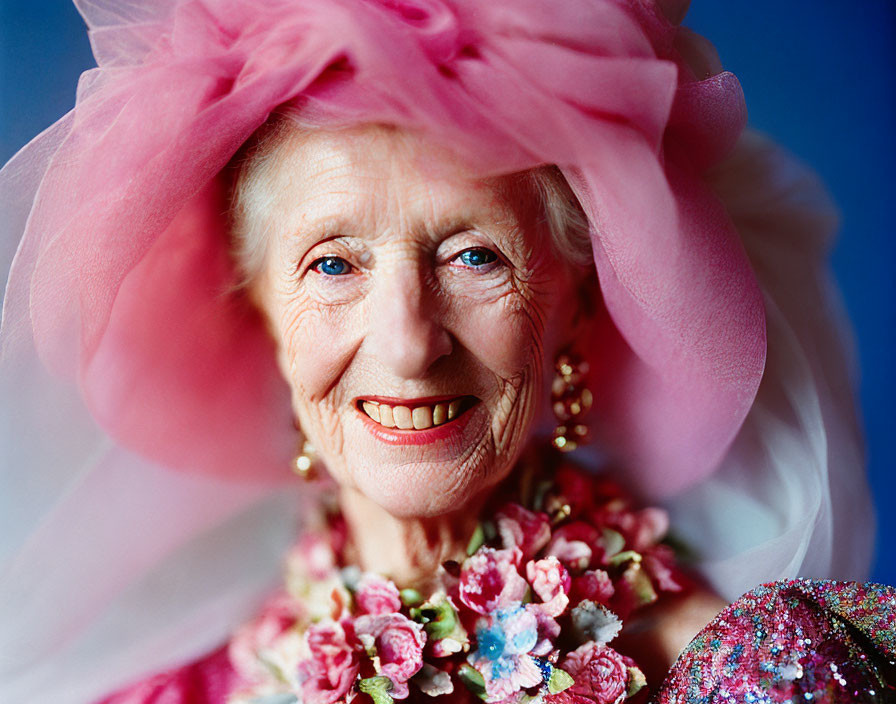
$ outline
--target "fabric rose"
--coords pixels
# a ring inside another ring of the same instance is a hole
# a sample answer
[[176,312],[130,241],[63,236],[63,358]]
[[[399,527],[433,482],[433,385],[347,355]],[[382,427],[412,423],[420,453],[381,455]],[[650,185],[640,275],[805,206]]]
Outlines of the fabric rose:
[[600,557],[603,553],[600,541],[600,535],[593,525],[582,522],[574,522],[562,526],[555,530],[544,553],[557,557],[571,572],[575,573],[587,569],[592,562],[595,551]]
[[547,544],[551,537],[549,518],[545,513],[529,511],[518,504],[511,503],[504,506],[498,513],[496,517],[497,528],[505,548],[512,548],[516,547],[520,549],[524,560],[531,559]]
[[548,616],[556,617],[562,614],[569,602],[568,593],[570,586],[570,576],[566,569],[556,557],[551,556],[537,561],[530,561],[526,566],[527,578],[533,590],[543,602],[539,606]]
[[518,548],[499,550],[484,548],[468,558],[462,566],[459,587],[459,598],[469,608],[479,614],[488,614],[498,608],[523,600],[527,590],[527,584],[517,571],[522,554]]
[[565,693],[574,704],[616,704],[624,700],[627,690],[628,666],[622,655],[606,645],[589,642],[581,646],[566,657],[561,666],[576,681]]
[[591,561],[592,551],[590,547],[585,543],[581,541],[569,541],[564,536],[559,536],[552,542],[547,551],[547,554],[555,557],[561,561],[570,571],[579,572],[586,569]]
[[359,672],[359,663],[351,626],[340,622],[326,622],[311,626],[307,633],[307,641],[310,657],[299,664],[298,673],[304,701],[310,704],[332,704],[343,699],[349,691]]
[[569,594],[572,603],[577,604],[585,599],[601,604],[608,605],[615,593],[615,588],[612,580],[607,572],[603,570],[588,570],[580,575],[573,578]]
[[660,590],[673,592],[682,591],[682,586],[675,577],[675,557],[673,551],[668,546],[658,545],[646,553],[643,558],[644,568],[654,583]]
[[355,597],[358,606],[363,613],[377,615],[396,612],[400,610],[402,605],[399,591],[392,581],[373,573],[365,573],[358,582]]
[[389,693],[394,699],[402,699],[408,696],[407,681],[423,667],[423,650],[426,640],[423,626],[398,613],[388,613],[377,615],[363,615],[355,619],[354,624],[355,632],[359,640],[373,657],[379,673],[389,678],[393,684],[393,689]]

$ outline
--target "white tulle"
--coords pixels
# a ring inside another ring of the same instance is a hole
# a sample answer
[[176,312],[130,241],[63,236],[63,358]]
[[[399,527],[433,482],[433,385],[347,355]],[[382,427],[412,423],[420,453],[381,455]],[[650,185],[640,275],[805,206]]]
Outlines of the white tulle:
[[873,549],[873,513],[865,475],[863,442],[856,418],[854,391],[856,368],[850,329],[831,278],[827,257],[837,220],[832,204],[814,175],[765,138],[748,131],[731,157],[711,174],[711,180],[738,228],[764,292],[768,332],[768,355],[764,377],[750,414],[723,464],[714,475],[669,504],[677,534],[689,544],[698,548],[700,569],[720,593],[732,600],[757,583],[795,576],[859,579],[867,576]]

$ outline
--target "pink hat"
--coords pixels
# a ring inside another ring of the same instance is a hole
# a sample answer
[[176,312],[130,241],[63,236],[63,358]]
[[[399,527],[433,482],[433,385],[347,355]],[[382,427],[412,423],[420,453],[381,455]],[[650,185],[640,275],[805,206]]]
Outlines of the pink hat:
[[679,52],[691,39],[648,0],[497,1],[425,0],[169,0],[144,8],[141,20],[122,25],[114,15],[94,16],[91,37],[99,67],[83,75],[75,110],[55,129],[47,164],[10,277],[4,309],[3,342],[31,330],[38,354],[53,373],[76,380],[96,421],[122,445],[175,469],[274,481],[282,477],[295,442],[288,392],[275,367],[273,349],[255,314],[231,289],[235,277],[227,254],[226,168],[236,152],[277,107],[286,104],[326,122],[387,123],[422,131],[477,159],[484,173],[510,172],[543,164],[560,165],[591,220],[594,256],[609,323],[595,342],[595,396],[602,439],[647,494],[668,495],[714,471],[755,399],[765,360],[765,320],[760,292],[741,243],[725,211],[701,180],[701,174],[730,150],[746,121],[742,92],[731,73],[695,77]]

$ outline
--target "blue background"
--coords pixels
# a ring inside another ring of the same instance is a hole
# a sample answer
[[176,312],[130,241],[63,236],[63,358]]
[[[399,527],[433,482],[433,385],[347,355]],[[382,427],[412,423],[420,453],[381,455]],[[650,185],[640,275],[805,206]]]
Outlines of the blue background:
[[[878,545],[874,579],[896,585],[896,508],[889,499],[896,493],[896,446],[893,404],[896,397],[896,373],[893,362],[896,345],[896,251],[893,228],[896,213],[896,4],[891,0],[789,0],[694,0],[685,24],[712,39],[726,67],[738,75],[745,90],[752,125],[769,134],[819,171],[843,213],[843,227],[832,261],[857,333],[862,373],[861,400],[868,441],[870,477],[878,508]],[[73,105],[78,74],[93,65],[82,21],[68,0],[0,0],[0,162],[5,162],[14,152]]]

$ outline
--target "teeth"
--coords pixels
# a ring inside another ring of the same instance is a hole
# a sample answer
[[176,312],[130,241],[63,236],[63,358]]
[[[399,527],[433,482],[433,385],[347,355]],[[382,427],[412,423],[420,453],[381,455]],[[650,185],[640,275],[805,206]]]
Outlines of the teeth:
[[449,403],[443,402],[432,405],[418,406],[412,409],[404,405],[391,406],[387,404],[370,401],[363,401],[361,405],[364,412],[373,420],[388,428],[411,429],[422,430],[443,424],[459,415],[463,401],[459,397]]
[[423,406],[413,409],[412,416],[413,427],[419,430],[428,428],[433,425],[433,416],[432,409],[427,406]]
[[396,406],[391,409],[396,426],[400,429],[412,429],[413,427],[412,412],[407,406]]
[[380,418],[379,422],[385,427],[390,428],[395,427],[396,424],[393,418],[393,412],[392,407],[385,405],[380,405]]

